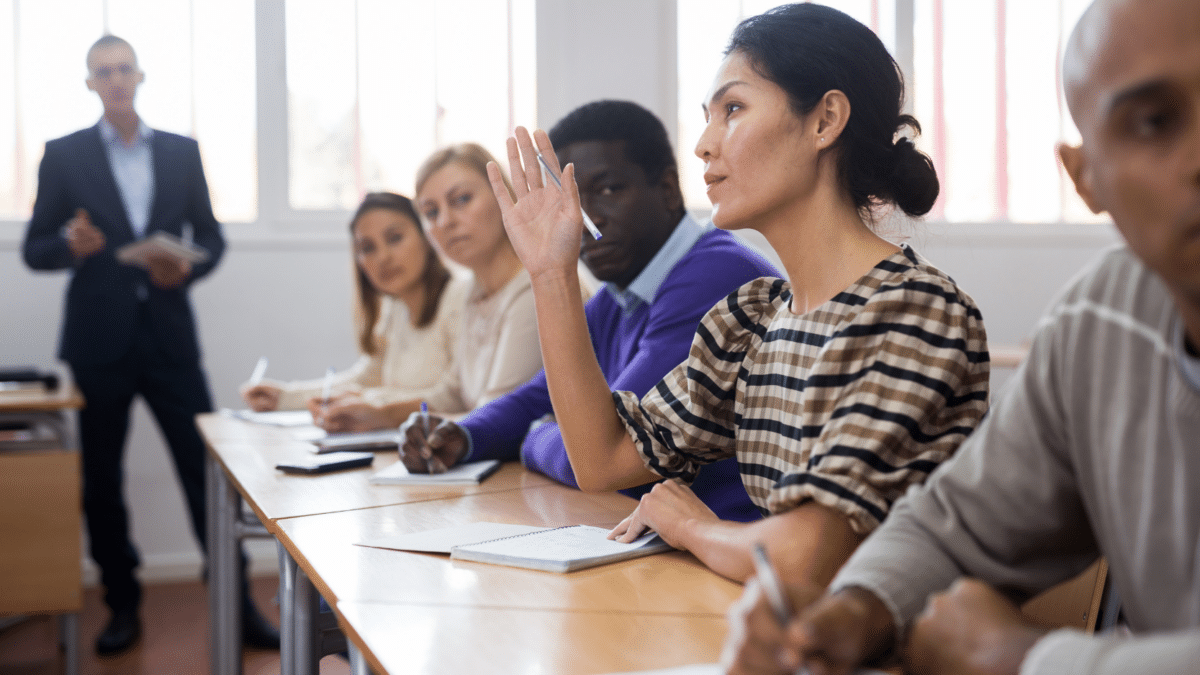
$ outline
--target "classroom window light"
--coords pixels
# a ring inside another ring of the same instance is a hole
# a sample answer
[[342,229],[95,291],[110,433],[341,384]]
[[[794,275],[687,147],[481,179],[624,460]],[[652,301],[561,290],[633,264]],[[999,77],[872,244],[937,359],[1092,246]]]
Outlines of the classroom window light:
[[480,143],[500,159],[506,157],[504,143],[517,124],[535,125],[536,104],[533,0],[480,3],[474,0],[361,0],[333,3],[322,0],[287,0],[286,9],[289,170],[289,204],[295,210],[353,209],[366,191],[387,190],[412,196],[416,171],[428,155],[447,144],[470,141]]
[[104,33],[116,34],[132,43],[146,77],[138,92],[137,109],[148,126],[193,137],[199,141],[214,210],[221,221],[249,221],[257,217],[255,90],[254,6],[243,0],[54,0],[0,0],[0,141],[0,219],[27,220],[35,197],[37,169],[46,141],[95,124],[103,113],[97,97],[86,88],[86,49]]
[[[1057,161],[1056,143],[1079,140],[1057,85],[1061,49],[1089,0],[823,0],[872,28],[895,56],[898,42],[911,45],[911,59],[897,55],[905,74],[910,108],[924,128],[917,145],[933,158],[943,188],[929,219],[956,222],[1015,222],[1020,223],[1097,222],[1098,218],[1086,209]],[[708,210],[702,178],[703,167],[692,152],[704,126],[700,104],[711,83],[731,31],[740,20],[784,3],[771,0],[681,0],[677,3],[679,55],[679,159],[685,198],[692,209]],[[902,16],[912,16],[911,25],[897,20]]]

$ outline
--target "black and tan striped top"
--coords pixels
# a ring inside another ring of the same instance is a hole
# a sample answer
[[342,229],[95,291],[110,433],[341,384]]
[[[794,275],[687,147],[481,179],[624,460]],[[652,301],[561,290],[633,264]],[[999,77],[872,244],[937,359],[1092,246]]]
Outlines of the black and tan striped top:
[[674,369],[640,401],[629,392],[613,393],[620,415],[651,472],[691,482],[700,466],[736,454],[744,484],[752,501],[766,513],[781,513],[811,499],[845,514],[858,534],[868,534],[883,520],[895,500],[912,484],[918,483],[951,454],[980,421],[987,407],[989,370],[986,336],[979,309],[949,278],[907,247],[887,258],[833,299],[801,316],[790,312],[790,285],[783,279],[761,278],[744,285],[708,312],[698,328],[687,361]]

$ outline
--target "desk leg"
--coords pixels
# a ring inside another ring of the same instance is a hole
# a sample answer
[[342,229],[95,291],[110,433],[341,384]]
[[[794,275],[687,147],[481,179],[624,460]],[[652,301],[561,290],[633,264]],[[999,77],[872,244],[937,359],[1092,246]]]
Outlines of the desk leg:
[[321,655],[315,643],[316,627],[315,623],[319,610],[319,595],[302,569],[296,568],[294,578],[292,617],[294,632],[294,675],[317,675],[319,670],[319,661]]
[[296,675],[296,654],[297,632],[295,622],[295,590],[298,567],[282,544],[277,541],[278,557],[280,572],[280,636],[281,640],[280,661],[281,668],[280,675]]
[[208,566],[209,613],[211,644],[210,648],[211,672],[215,675],[241,675],[241,633],[239,547],[237,524],[240,517],[240,500],[221,467],[210,455],[206,459]]
[[352,643],[348,645],[350,667],[352,675],[372,675],[365,659],[355,645]]
[[65,657],[65,665],[64,672],[68,675],[79,675],[79,652],[78,613],[68,613],[60,616],[60,640],[64,649]]

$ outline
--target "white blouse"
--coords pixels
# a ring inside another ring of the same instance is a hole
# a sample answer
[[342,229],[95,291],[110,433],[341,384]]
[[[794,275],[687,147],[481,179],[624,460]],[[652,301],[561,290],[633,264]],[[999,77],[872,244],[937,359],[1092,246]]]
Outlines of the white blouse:
[[[425,327],[417,328],[411,323],[407,304],[385,295],[374,333],[379,348],[374,356],[363,354],[350,368],[334,374],[333,393],[360,393],[367,402],[377,405],[392,402],[426,398],[438,388],[443,377],[454,368],[455,345],[465,303],[473,285],[470,276],[455,275],[446,285],[433,320]],[[325,380],[321,378],[283,384],[278,409],[304,409],[309,399],[321,394]]]
[[431,410],[446,415],[465,413],[498,397],[525,383],[543,368],[538,336],[533,294],[529,274],[523,269],[500,290],[485,298],[481,286],[473,285],[466,300],[455,345],[454,365],[446,373],[439,384],[425,397]]

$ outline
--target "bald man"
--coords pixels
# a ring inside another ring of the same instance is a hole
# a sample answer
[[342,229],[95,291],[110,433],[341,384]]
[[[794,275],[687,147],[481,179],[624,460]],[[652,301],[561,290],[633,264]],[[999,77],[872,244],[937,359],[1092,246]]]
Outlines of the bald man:
[[[814,675],[849,672],[855,666],[901,657],[907,672],[1004,675],[1063,674],[1164,675],[1200,672],[1200,3],[1195,0],[1101,0],[1088,9],[1072,35],[1062,70],[1070,111],[1082,135],[1080,147],[1060,147],[1061,160],[1089,208],[1110,214],[1126,245],[1107,252],[1068,286],[1040,326],[1026,363],[980,427],[936,474],[897,503],[887,521],[861,545],[823,596],[820,589],[788,586],[793,607],[805,608],[785,627],[775,621],[757,583],[751,583],[732,613],[724,660],[730,673],[792,673],[803,661]],[[1024,623],[1015,603],[1079,573],[1100,556],[1106,556],[1130,634],[1089,635],[1070,629],[1047,631]]]

